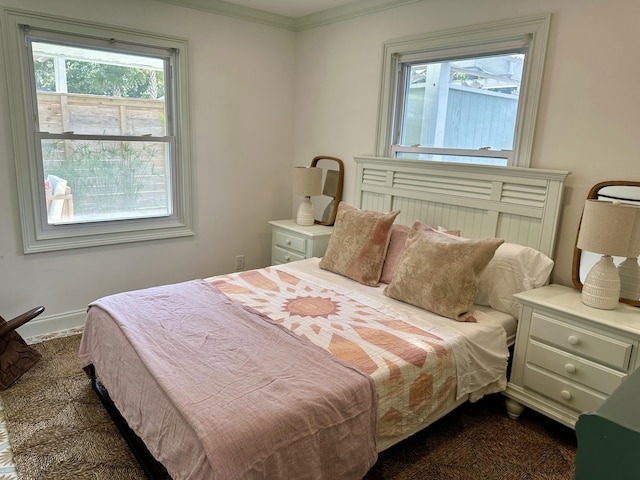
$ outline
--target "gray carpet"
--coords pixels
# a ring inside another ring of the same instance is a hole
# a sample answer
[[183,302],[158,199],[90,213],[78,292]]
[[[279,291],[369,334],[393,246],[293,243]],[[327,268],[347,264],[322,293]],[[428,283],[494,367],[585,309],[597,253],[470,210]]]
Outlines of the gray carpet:
[[[42,479],[72,479],[137,480],[145,477],[90,385],[88,378],[79,367],[77,357],[80,335],[44,341],[34,346],[44,358],[7,390],[1,393],[16,467],[21,480]],[[365,478],[369,480],[451,479],[568,480],[573,478],[576,443],[574,431],[527,409],[520,420],[515,421],[507,418],[502,395],[489,395],[475,404],[465,404],[422,432],[380,454],[378,462]]]

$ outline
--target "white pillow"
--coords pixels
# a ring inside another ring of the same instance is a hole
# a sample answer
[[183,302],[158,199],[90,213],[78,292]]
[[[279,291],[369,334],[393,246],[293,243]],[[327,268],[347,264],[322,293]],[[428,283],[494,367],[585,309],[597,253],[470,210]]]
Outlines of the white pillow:
[[496,251],[494,256],[482,273],[479,280],[478,289],[475,300],[475,304],[489,306],[500,311],[511,314],[514,318],[519,319],[521,306],[513,297],[513,294],[543,286],[548,282],[554,263],[550,258],[533,248],[511,243],[503,243]]

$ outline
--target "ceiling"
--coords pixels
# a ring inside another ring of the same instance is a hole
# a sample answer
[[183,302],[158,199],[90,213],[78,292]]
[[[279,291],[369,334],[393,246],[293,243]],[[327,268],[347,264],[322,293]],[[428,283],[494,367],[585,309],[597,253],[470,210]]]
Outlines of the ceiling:
[[423,0],[156,0],[162,2],[207,11],[212,13],[234,17],[292,30],[302,30],[319,26],[408,4],[418,2]]
[[358,2],[360,0],[225,0],[229,3],[264,11],[293,18],[298,18],[316,13],[336,7]]

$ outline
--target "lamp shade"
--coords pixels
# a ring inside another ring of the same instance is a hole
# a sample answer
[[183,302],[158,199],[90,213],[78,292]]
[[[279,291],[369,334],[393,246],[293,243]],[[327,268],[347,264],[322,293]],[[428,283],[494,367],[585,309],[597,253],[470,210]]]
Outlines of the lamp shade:
[[585,204],[577,245],[580,249],[605,255],[631,257],[637,257],[640,253],[640,207],[632,205],[599,200],[589,199]]
[[640,256],[640,206],[636,207],[636,214],[635,225],[634,230],[631,236],[629,249],[627,253],[627,257],[635,258]]
[[293,194],[301,196],[316,196],[322,194],[322,169],[314,167],[294,167],[293,186]]

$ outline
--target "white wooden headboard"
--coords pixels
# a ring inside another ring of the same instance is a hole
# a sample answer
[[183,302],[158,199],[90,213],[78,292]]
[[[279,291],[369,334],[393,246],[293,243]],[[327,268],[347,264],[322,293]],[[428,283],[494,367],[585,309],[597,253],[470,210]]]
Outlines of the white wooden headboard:
[[432,226],[440,226],[461,231],[461,235],[468,238],[498,237],[510,242],[532,247],[553,258],[564,183],[569,172],[537,169],[416,161],[374,157],[354,157],[358,167],[354,205],[366,210],[385,211],[400,210],[396,223],[411,225],[416,219]]

